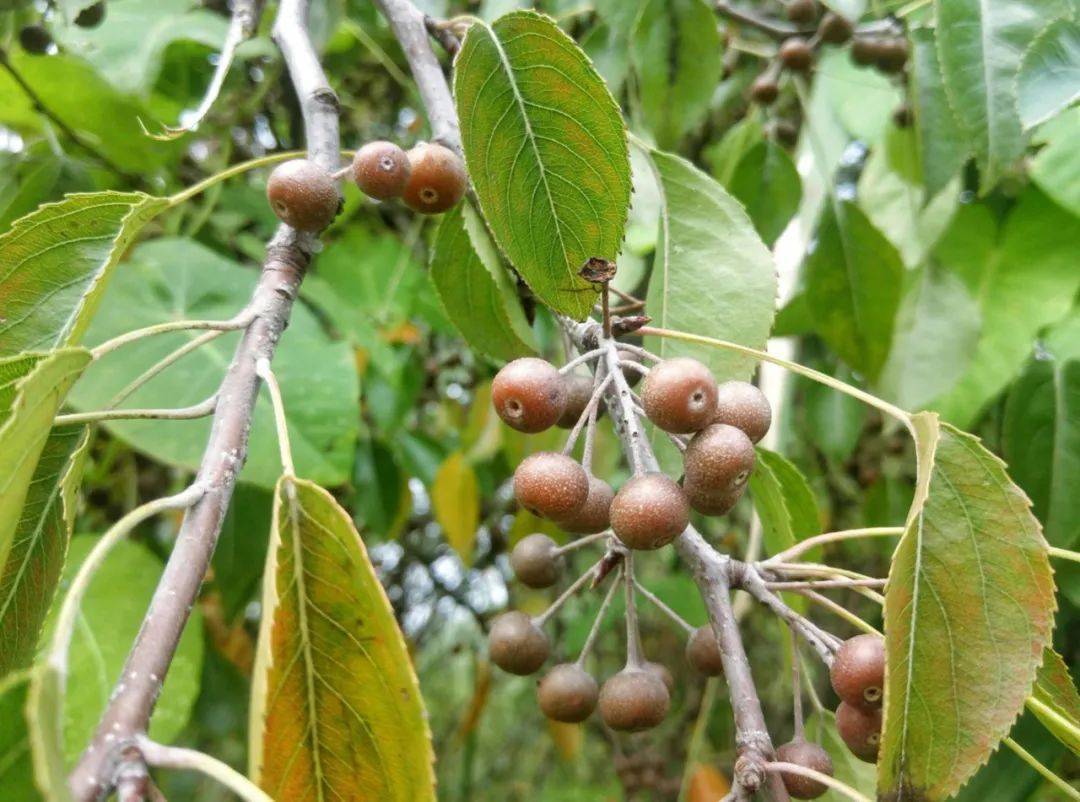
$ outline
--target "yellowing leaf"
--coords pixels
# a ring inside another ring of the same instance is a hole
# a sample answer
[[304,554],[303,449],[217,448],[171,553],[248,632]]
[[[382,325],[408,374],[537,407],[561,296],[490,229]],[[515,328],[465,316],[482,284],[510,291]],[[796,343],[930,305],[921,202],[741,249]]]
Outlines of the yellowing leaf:
[[1047,545],[1025,494],[1010,481],[1002,462],[984,448],[976,438],[939,421],[933,412],[914,415],[919,472],[915,499],[905,532],[893,557],[884,611],[887,657],[886,696],[878,784],[879,796],[896,800],[942,800],[954,794],[991,755],[1019,715],[1051,637],[1055,599]]
[[431,490],[433,512],[436,520],[442,528],[446,539],[466,564],[470,563],[479,523],[480,505],[478,481],[474,470],[461,452],[455,452],[446,458],[436,473]]
[[305,800],[416,802],[434,799],[433,756],[428,725],[407,648],[387,598],[350,517],[325,490],[307,481],[283,478],[278,482],[264,585],[263,614],[252,689],[250,762],[252,778],[278,802]]

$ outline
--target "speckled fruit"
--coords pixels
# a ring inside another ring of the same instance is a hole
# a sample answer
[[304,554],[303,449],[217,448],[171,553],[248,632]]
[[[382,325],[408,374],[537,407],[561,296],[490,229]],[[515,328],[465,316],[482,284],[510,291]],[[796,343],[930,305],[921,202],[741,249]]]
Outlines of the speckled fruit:
[[567,385],[564,378],[555,367],[545,360],[533,357],[512,360],[499,371],[492,383],[492,401],[497,414],[506,424],[519,431],[530,433],[536,433],[548,429],[560,419],[567,407]]
[[686,659],[697,671],[707,676],[720,676],[723,672],[723,665],[719,645],[711,626],[707,624],[696,629],[691,633],[686,646]]
[[685,484],[696,488],[707,489],[717,493],[725,493],[729,490],[746,484],[754,467],[756,456],[753,444],[741,429],[725,423],[716,423],[696,434],[690,441],[684,453]]
[[595,679],[576,663],[564,663],[553,667],[541,680],[537,689],[539,707],[546,717],[560,722],[577,723],[584,721],[596,708],[599,695],[599,688]]
[[584,413],[594,389],[594,377],[580,374],[570,374],[563,377],[565,389],[566,402],[564,410],[557,423],[560,428],[572,429]]
[[854,27],[850,20],[843,16],[830,11],[825,14],[817,30],[823,42],[831,44],[843,44],[852,38]]
[[[813,770],[832,777],[834,771],[832,760],[824,748],[817,744],[798,739],[777,747],[777,761],[789,763]],[[789,772],[782,772],[781,776],[788,793],[793,797],[799,799],[816,799],[828,791],[828,786],[817,780]]]
[[727,514],[744,494],[747,484],[745,483],[720,489],[711,488],[688,482],[684,478],[683,491],[692,509],[703,515],[712,516],[719,516]]
[[797,72],[804,73],[809,70],[813,62],[813,48],[808,41],[800,37],[792,37],[783,41],[778,51],[778,57],[786,69]]
[[666,475],[656,472],[651,472],[632,477],[620,489],[613,499],[610,509],[610,519],[612,529],[621,542],[633,549],[649,550],[659,548],[669,543],[686,529],[689,523],[690,506],[680,487]]
[[761,390],[749,382],[737,381],[727,381],[717,386],[717,411],[712,423],[722,423],[734,426],[743,431],[753,443],[759,442],[771,427],[772,413],[769,401]]
[[810,24],[816,19],[818,11],[816,3],[812,0],[791,0],[787,4],[785,9],[787,18],[792,22],[802,25]]
[[665,431],[676,433],[688,433],[702,429],[713,419],[716,409],[717,385],[710,371],[703,363],[691,358],[680,357],[665,360],[652,367],[643,386],[642,401],[646,414],[651,421]]
[[356,152],[351,165],[351,176],[360,190],[370,197],[380,200],[387,200],[400,197],[410,177],[411,169],[409,158],[405,151],[396,144],[386,141],[375,141],[366,144]]
[[546,588],[554,585],[559,576],[563,562],[557,551],[558,545],[549,537],[541,533],[534,533],[524,537],[515,545],[510,554],[510,563],[517,579],[527,586],[534,588]]
[[494,663],[507,672],[519,675],[529,675],[538,670],[550,654],[550,643],[545,633],[535,625],[529,616],[518,611],[511,611],[502,614],[493,621],[489,636],[489,651],[491,659]]
[[588,497],[583,505],[565,516],[559,517],[556,521],[563,530],[577,534],[590,534],[602,532],[610,526],[610,508],[615,494],[609,483],[590,475]]
[[664,720],[670,706],[670,695],[662,680],[653,672],[639,668],[626,668],[605,681],[599,694],[599,708],[604,722],[613,729],[624,731],[640,731],[654,727]]
[[675,685],[674,677],[671,672],[664,664],[653,661],[644,661],[643,666],[644,670],[651,672],[661,680],[669,694],[674,693]]
[[776,80],[770,76],[766,75],[761,75],[754,80],[749,90],[751,99],[756,103],[763,106],[769,106],[777,100],[779,93],[779,86]]
[[879,752],[882,722],[882,713],[880,709],[866,711],[842,701],[836,711],[836,717],[838,732],[850,751],[858,758],[869,763],[875,763]]
[[525,458],[515,471],[513,484],[515,496],[520,504],[535,514],[555,519],[569,515],[586,503],[589,491],[589,479],[581,465],[568,456],[553,452],[539,452]]
[[883,637],[875,634],[861,634],[846,640],[837,652],[830,673],[831,683],[838,696],[846,703],[865,709],[876,708],[882,706],[886,657]]
[[267,184],[267,197],[273,211],[280,220],[295,229],[307,232],[318,232],[330,224],[338,212],[341,200],[337,187],[329,172],[311,160],[303,159],[294,159],[281,164],[273,170]]
[[437,214],[450,209],[460,201],[468,186],[468,179],[464,163],[458,155],[448,148],[435,143],[422,143],[409,150],[410,176],[402,191],[402,199],[407,206],[415,211],[427,214]]

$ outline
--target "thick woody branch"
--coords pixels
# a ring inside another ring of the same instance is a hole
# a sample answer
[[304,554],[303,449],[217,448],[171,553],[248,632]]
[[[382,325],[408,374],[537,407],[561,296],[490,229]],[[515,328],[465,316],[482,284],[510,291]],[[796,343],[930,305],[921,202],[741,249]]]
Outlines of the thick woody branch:
[[[250,307],[255,316],[246,329],[217,394],[220,399],[197,480],[206,493],[188,510],[148,612],[95,736],[69,779],[76,802],[100,799],[113,789],[118,758],[114,745],[143,734],[208,567],[239,473],[247,457],[251,419],[260,383],[255,364],[261,359],[272,360],[278,341],[286,326],[316,239],[281,225],[268,245],[267,256]],[[273,33],[284,57],[302,107],[309,157],[328,169],[337,168],[339,158],[338,101],[326,81],[307,29],[308,0],[282,0]]]

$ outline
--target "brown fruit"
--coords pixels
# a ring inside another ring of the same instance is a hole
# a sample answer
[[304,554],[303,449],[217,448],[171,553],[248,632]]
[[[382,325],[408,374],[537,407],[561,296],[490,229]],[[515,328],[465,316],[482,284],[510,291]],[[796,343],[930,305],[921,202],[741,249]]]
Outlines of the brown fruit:
[[318,232],[330,224],[339,211],[341,200],[336,184],[329,172],[311,160],[303,159],[294,159],[281,164],[272,171],[267,186],[267,196],[272,209],[280,220],[298,231]]
[[872,37],[860,36],[854,39],[851,45],[850,52],[850,56],[853,62],[861,66],[869,66],[875,64],[877,60],[879,49],[879,44],[878,40]]
[[792,71],[806,73],[813,64],[813,48],[808,41],[800,37],[792,37],[783,41],[778,51],[778,57],[785,68]]
[[550,644],[546,635],[532,620],[529,616],[518,611],[511,611],[502,614],[493,620],[489,636],[489,653],[492,661],[505,671],[519,675],[528,675],[539,669],[550,654]]
[[913,115],[911,107],[908,103],[904,102],[899,105],[893,112],[892,118],[895,125],[899,128],[906,128],[910,126],[913,120]]
[[854,32],[854,27],[851,21],[840,15],[830,11],[825,14],[817,30],[823,42],[831,44],[842,44],[850,40]]
[[567,406],[567,385],[563,377],[553,365],[540,358],[526,357],[511,361],[498,372],[492,383],[492,401],[497,414],[506,424],[519,431],[530,433],[536,433],[548,429],[560,419]]
[[[776,751],[778,761],[798,765],[829,776],[833,775],[833,763],[827,751],[818,744],[808,742],[800,738],[779,746]],[[788,792],[793,797],[799,799],[816,799],[828,791],[828,786],[818,780],[788,772],[781,772],[781,777]]]
[[882,40],[878,45],[875,62],[878,69],[887,74],[894,74],[902,71],[909,55],[909,46],[906,39],[901,37],[896,37]]
[[102,23],[106,14],[106,4],[103,0],[102,0],[84,8],[76,15],[74,22],[77,26],[85,28],[92,28],[96,27]]
[[411,172],[402,192],[403,203],[415,211],[427,214],[436,214],[448,210],[460,201],[468,186],[468,178],[464,163],[454,151],[436,143],[420,143],[408,152]]
[[665,360],[653,366],[645,380],[642,395],[644,409],[649,419],[660,428],[673,433],[687,433],[697,431],[708,425],[716,412],[717,385],[711,373],[705,365],[695,359],[680,357]]
[[525,585],[532,588],[546,588],[552,586],[558,579],[563,562],[562,558],[557,552],[558,546],[549,536],[539,533],[533,533],[522,538],[514,547],[510,555],[510,563],[516,577]]
[[756,457],[753,444],[742,430],[726,423],[716,423],[696,434],[690,441],[684,453],[685,484],[719,493],[745,485],[753,469]]
[[563,413],[557,422],[558,427],[572,429],[584,413],[594,389],[594,377],[580,374],[571,374],[562,377],[565,387],[566,403]]
[[586,720],[596,707],[599,695],[599,689],[596,680],[577,663],[565,663],[554,666],[541,680],[537,689],[539,707],[545,716],[556,721],[571,723],[578,723]]
[[52,37],[44,26],[39,24],[30,24],[21,28],[19,32],[19,41],[22,48],[28,53],[36,55],[42,54],[46,54],[53,41]]
[[743,484],[720,489],[711,488],[687,482],[684,478],[683,487],[684,493],[692,508],[699,513],[708,516],[718,516],[725,515],[733,508],[744,493],[747,485]]
[[817,17],[818,12],[817,5],[813,0],[791,0],[787,4],[785,9],[787,18],[792,22],[803,25],[812,23]]
[[846,640],[837,652],[830,671],[830,680],[838,696],[846,703],[865,709],[879,708],[882,704],[886,661],[884,639],[876,634],[861,634]]
[[556,521],[563,530],[577,534],[592,534],[602,532],[610,526],[610,509],[615,493],[608,483],[594,476],[590,476],[588,495],[583,505],[565,516],[559,517]]
[[632,668],[628,667],[608,679],[602,686],[599,696],[599,708],[604,722],[613,729],[625,731],[638,731],[654,727],[664,719],[670,706],[670,695],[663,682],[657,674],[642,668]]
[[851,752],[860,759],[869,763],[876,763],[879,749],[882,723],[882,713],[880,709],[864,710],[842,701],[836,711],[836,717],[838,732]]
[[722,423],[737,427],[744,432],[753,443],[759,442],[769,430],[772,418],[771,407],[767,398],[761,390],[749,382],[737,381],[728,381],[718,385],[717,398],[718,396],[717,411],[712,423]]
[[767,75],[761,75],[756,78],[751,85],[750,90],[750,96],[753,101],[760,105],[767,106],[773,103],[777,100],[779,93],[779,85],[775,79]]
[[374,141],[366,144],[356,152],[351,165],[351,175],[358,188],[368,196],[380,200],[387,200],[400,197],[410,177],[411,169],[409,158],[405,151],[396,144],[386,141]]
[[772,130],[774,138],[782,145],[787,148],[793,148],[797,143],[799,130],[796,124],[787,120],[777,120],[773,126]]
[[652,673],[661,680],[669,694],[674,693],[675,685],[674,677],[669,669],[661,663],[650,661],[645,661],[642,666],[644,670]]
[[615,496],[610,507],[610,519],[612,529],[621,542],[633,549],[651,550],[659,548],[669,543],[686,529],[689,523],[690,507],[680,487],[666,475],[656,472],[635,475],[623,485]]
[[513,483],[515,496],[520,504],[534,514],[555,519],[568,516],[582,506],[587,500],[590,487],[588,477],[581,465],[568,456],[553,452],[538,452],[525,458],[515,471]]
[[723,665],[719,645],[711,626],[707,624],[696,629],[691,633],[686,646],[686,657],[688,662],[699,672],[707,676],[720,676],[723,672]]

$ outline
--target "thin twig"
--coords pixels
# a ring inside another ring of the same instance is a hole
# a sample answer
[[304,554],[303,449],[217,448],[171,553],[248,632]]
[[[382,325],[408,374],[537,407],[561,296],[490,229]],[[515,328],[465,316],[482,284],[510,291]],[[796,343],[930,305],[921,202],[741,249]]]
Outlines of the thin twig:
[[196,750],[159,744],[144,736],[138,736],[135,742],[147,764],[157,767],[176,770],[195,771],[213,779],[229,789],[246,802],[273,802],[272,798],[244,776],[226,764],[202,752]]
[[108,340],[92,349],[91,353],[93,360],[98,360],[107,354],[127,344],[149,337],[171,332],[195,330],[233,331],[245,328],[250,324],[254,316],[253,311],[249,306],[231,320],[189,320],[171,321],[154,325],[131,331]]
[[591,566],[577,579],[543,612],[539,615],[534,617],[533,621],[536,626],[541,627],[564,605],[566,601],[583,588],[596,573],[600,565],[599,561]]
[[579,365],[592,361],[600,357],[604,353],[603,349],[597,348],[582,354],[570,360],[560,368],[558,372],[562,374],[567,374]]
[[562,555],[579,548],[597,541],[611,537],[613,535],[609,529],[602,532],[584,536],[555,549],[554,555]]
[[627,657],[626,664],[628,668],[641,668],[645,663],[641,642],[634,589],[636,583],[633,570],[633,552],[628,552],[624,559],[624,572],[623,576],[625,591],[625,618],[627,638]]
[[1050,546],[1048,552],[1050,557],[1080,563],[1080,553],[1066,549]]
[[815,770],[796,764],[778,761],[768,763],[765,767],[768,772],[775,774],[781,773],[798,775],[812,779],[829,787],[855,802],[873,802],[870,799],[851,787],[829,775],[824,774]]
[[[621,341],[618,345],[618,350],[628,352],[632,354],[658,363],[664,360],[661,357],[642,347]],[[625,360],[619,360],[621,364]]]
[[1080,791],[1073,787],[1043,764],[1029,752],[1010,737],[1004,737],[1002,743],[1047,780],[1073,800],[1080,800]]
[[846,579],[824,580],[787,581],[765,582],[765,587],[774,591],[783,591],[801,589],[851,589],[860,587],[883,588],[888,580],[875,578],[863,579]]
[[54,425],[71,425],[95,423],[113,420],[188,420],[206,417],[212,414],[216,407],[216,394],[200,403],[183,408],[149,408],[127,409],[108,409],[82,413],[73,413],[56,416]]
[[684,619],[657,596],[642,585],[639,581],[635,579],[634,583],[639,593],[664,613],[674,622],[688,633],[693,633],[696,629]]
[[778,553],[762,562],[763,565],[769,565],[773,563],[786,563],[814,548],[824,544],[843,540],[887,536],[898,536],[904,533],[904,527],[873,527],[838,531],[817,535],[806,539],[785,550]]
[[582,430],[591,417],[595,422],[595,413],[605,390],[611,383],[613,378],[610,374],[602,379],[591,395],[585,409],[569,434],[563,450],[563,454],[569,454],[573,449]]
[[794,592],[827,609],[862,631],[872,634],[880,634],[877,629],[841,605],[826,597],[812,590],[804,589],[795,589]]
[[614,598],[616,592],[619,588],[622,568],[620,565],[615,570],[612,583],[597,613],[581,652],[576,662],[580,666],[584,667],[584,663],[591,651],[598,636],[602,622]]
[[279,444],[280,456],[285,476],[292,477],[296,476],[286,415],[279,384],[267,358],[260,358],[256,364],[256,373],[265,383],[270,395]]
[[794,739],[799,740],[804,739],[804,718],[801,676],[800,670],[801,666],[798,637],[794,629],[789,627],[791,652],[792,656],[792,683]]
[[196,337],[168,354],[133,380],[113,397],[106,405],[106,409],[113,409],[125,400],[133,393],[183,357],[204,345],[228,333],[226,330],[211,330]]
[[753,12],[738,8],[723,0],[716,0],[714,6],[718,13],[735,21],[752,27],[776,39],[784,39],[794,36],[808,36],[814,33],[814,29],[803,29],[777,21],[774,21],[758,15]]

